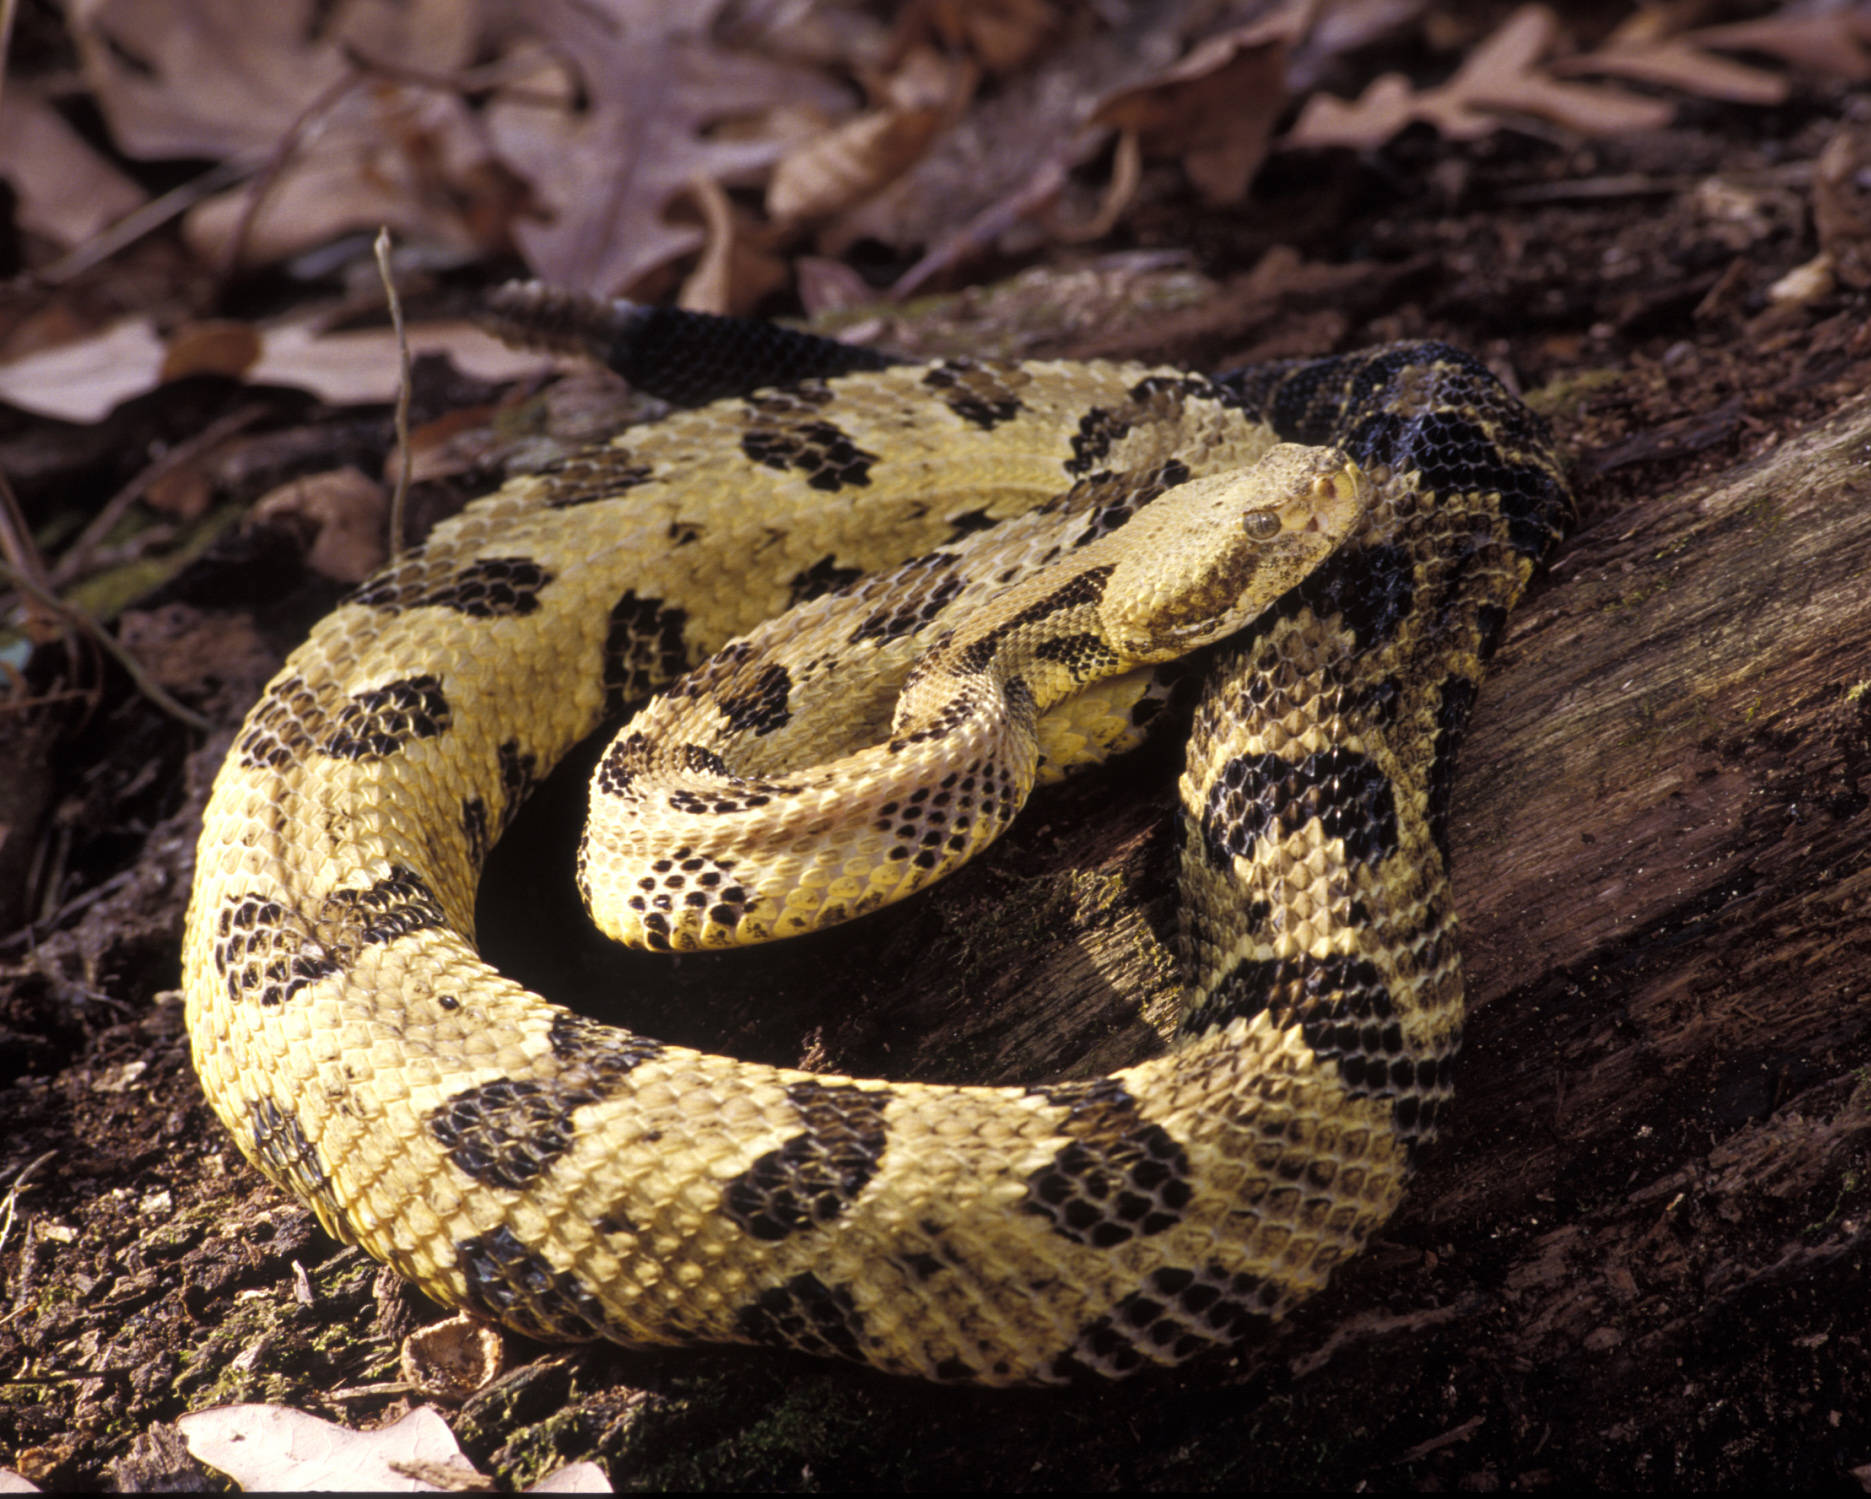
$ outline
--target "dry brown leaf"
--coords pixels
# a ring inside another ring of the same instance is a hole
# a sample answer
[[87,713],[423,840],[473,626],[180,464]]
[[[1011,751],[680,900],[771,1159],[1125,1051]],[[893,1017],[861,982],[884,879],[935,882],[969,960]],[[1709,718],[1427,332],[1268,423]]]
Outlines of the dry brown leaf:
[[215,374],[239,379],[261,356],[263,342],[260,330],[251,323],[228,319],[213,319],[179,326],[169,337],[160,376],[166,381],[198,374]]
[[1557,82],[1537,67],[1557,36],[1557,19],[1541,4],[1519,8],[1469,55],[1453,77],[1437,88],[1416,93],[1400,74],[1381,77],[1352,105],[1320,93],[1311,98],[1282,144],[1293,146],[1349,146],[1366,149],[1380,145],[1411,121],[1427,121],[1450,139],[1475,139],[1496,131],[1513,115],[1542,118],[1587,135],[1609,136],[1663,127],[1674,115],[1674,105],[1613,89]]
[[777,165],[768,188],[766,211],[775,222],[785,225],[827,218],[860,202],[895,181],[921,157],[943,127],[961,115],[978,82],[978,70],[968,61],[950,59],[927,47],[911,50],[879,88],[877,106],[839,125],[816,133],[787,152]]
[[547,217],[517,223],[515,235],[534,270],[547,281],[600,295],[623,293],[648,273],[700,247],[704,236],[696,225],[670,223],[664,211],[699,176],[729,186],[756,180],[783,154],[785,140],[715,130],[722,122],[786,104],[812,104],[830,115],[846,113],[850,102],[817,72],[720,48],[706,33],[723,0],[699,0],[686,6],[649,0],[542,0],[526,9],[526,19],[549,43],[560,66],[575,69],[587,105],[554,101],[508,93],[489,110],[489,125],[504,156],[530,181]]
[[794,267],[797,292],[808,318],[877,302],[878,294],[849,263],[827,257],[805,255],[795,258]]
[[[243,250],[248,261],[273,260],[351,229],[388,223],[404,238],[471,252],[504,233],[504,224],[479,211],[499,180],[464,102],[447,92],[363,79],[345,50],[443,76],[472,59],[478,8],[455,0],[346,0],[327,8],[312,0],[66,0],[71,27],[92,90],[121,149],[139,158],[199,157],[274,164],[255,184],[266,192],[244,235]],[[249,215],[249,187],[208,200],[189,214],[184,229],[197,253],[221,263]]]
[[1783,77],[1727,59],[1703,49],[1691,35],[1668,35],[1673,19],[1665,10],[1642,8],[1613,32],[1606,42],[1591,52],[1554,61],[1549,68],[1559,76],[1615,76],[1723,101],[1760,105],[1778,104],[1786,98],[1789,86]]
[[1815,162],[1813,188],[1813,220],[1821,252],[1830,258],[1839,280],[1858,290],[1871,285],[1871,128],[1847,124],[1836,131]]
[[442,1417],[430,1407],[418,1408],[388,1426],[359,1433],[295,1410],[268,1405],[236,1405],[185,1414],[176,1422],[194,1458],[227,1474],[246,1490],[299,1491],[324,1490],[436,1491],[438,1483],[408,1476],[412,1466],[446,1465],[467,1478],[478,1478]]
[[823,134],[779,161],[768,187],[766,208],[776,223],[791,224],[824,218],[854,205],[897,178],[924,154],[942,122],[941,111],[888,109],[867,112]]
[[1822,76],[1836,76],[1859,82],[1871,76],[1871,58],[1863,44],[1871,34],[1871,20],[1862,4],[1849,8],[1798,14],[1781,13],[1756,20],[1697,29],[1684,35],[1684,41],[1705,48],[1761,52]]
[[700,211],[706,235],[703,251],[694,268],[684,282],[676,301],[683,310],[725,315],[731,306],[731,276],[735,230],[732,206],[722,188],[710,179],[697,176],[690,184],[690,199]]
[[498,1329],[464,1312],[417,1329],[404,1339],[400,1353],[400,1373],[424,1397],[457,1406],[500,1375],[505,1362],[504,1344]]
[[[183,1415],[176,1421],[192,1456],[228,1475],[245,1490],[422,1492],[492,1488],[493,1484],[470,1465],[445,1421],[433,1408],[419,1407],[393,1423],[367,1432],[358,1432],[286,1407],[251,1404],[221,1407]],[[590,1461],[567,1465],[525,1491],[529,1493],[610,1493],[612,1489],[602,1469]]]
[[40,351],[0,366],[0,399],[24,410],[73,422],[96,423],[123,401],[153,388],[160,382],[164,348],[149,318],[127,318],[78,340]]
[[1273,125],[1287,101],[1284,81],[1286,49],[1303,17],[1300,10],[1289,6],[1281,13],[1209,38],[1159,76],[1109,95],[1094,111],[1092,121],[1134,133],[1146,154],[1180,158],[1193,184],[1210,203],[1239,202],[1267,150]]
[[[128,609],[118,618],[117,636],[156,683],[194,704],[219,703],[225,711],[235,712],[262,688],[277,666],[276,650],[264,641],[247,611],[205,611],[185,604],[171,603],[151,609]],[[126,1078],[126,1085],[135,1086],[136,1078]]]
[[990,72],[1003,73],[1017,69],[1037,52],[1058,25],[1059,16],[1048,0],[930,0],[914,8],[905,19],[905,29],[925,24],[953,48],[964,49]]
[[136,158],[200,157],[216,159],[260,156],[271,149],[302,110],[349,73],[345,45],[416,68],[446,73],[471,58],[478,28],[477,8],[457,0],[341,0],[329,6],[308,0],[65,0],[68,19],[89,83],[121,150]]
[[[395,398],[400,366],[395,334],[390,328],[328,333],[307,319],[265,329],[258,359],[242,373],[250,384],[272,384],[305,389],[332,404],[382,404]],[[570,359],[534,350],[514,349],[467,322],[442,321],[409,325],[407,332],[412,356],[444,352],[462,372],[490,381],[519,379],[566,366]]]
[[143,202],[146,195],[80,137],[56,110],[16,85],[10,85],[0,100],[0,174],[13,184],[19,222],[24,229],[63,248],[79,245]]
[[386,561],[385,525],[388,497],[385,488],[354,467],[348,466],[289,481],[261,497],[251,509],[252,519],[262,522],[292,520],[304,522],[315,538],[307,554],[307,564],[321,575],[345,584],[361,582]]

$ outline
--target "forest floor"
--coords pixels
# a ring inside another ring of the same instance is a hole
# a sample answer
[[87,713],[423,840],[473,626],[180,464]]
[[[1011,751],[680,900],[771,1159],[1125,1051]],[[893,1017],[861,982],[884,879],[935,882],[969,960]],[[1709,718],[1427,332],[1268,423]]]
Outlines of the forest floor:
[[[1682,1336],[1628,1337],[1616,1317],[1530,1331],[1514,1299],[1537,1244],[1559,1258],[1586,1191],[1569,1186],[1485,1232],[1437,1219],[1436,1196],[1477,1165],[1479,1070],[1498,1065],[1525,984],[1499,917],[1468,956],[1480,1007],[1446,1143],[1381,1241],[1264,1347],[1172,1377],[1106,1389],[1016,1393],[931,1389],[777,1354],[546,1348],[507,1338],[508,1372],[445,1414],[467,1457],[506,1486],[594,1457],[619,1488],[1228,1488],[1871,1487],[1871,1358],[1863,1321],[1871,1030],[1852,1014],[1829,1037],[1823,1065],[1783,1057],[1769,1077],[1674,1094],[1693,1122],[1732,1111],[1785,1128],[1792,1093],[1831,1088],[1823,1172],[1786,1188],[1754,1251],[1785,1268]],[[371,1428],[421,1403],[398,1372],[402,1339],[441,1313],[261,1180],[210,1113],[189,1064],[176,967],[201,804],[235,725],[282,655],[346,588],[310,561],[312,524],[293,515],[233,522],[115,616],[151,676],[213,723],[205,734],[175,721],[97,657],[55,671],[38,653],[0,752],[0,811],[33,836],[0,872],[17,889],[0,956],[0,1458],[44,1488],[225,1486],[186,1451],[176,1418],[211,1406],[268,1402]],[[1248,203],[1218,209],[1166,190],[1132,211],[1117,244],[1045,247],[980,285],[843,316],[865,339],[912,353],[1147,358],[1207,369],[1407,337],[1443,338],[1478,352],[1551,421],[1574,467],[1584,537],[1615,538],[1635,507],[1735,472],[1857,407],[1871,383],[1871,121],[1861,92],[1808,79],[1774,107],[1689,101],[1667,126],[1597,140],[1499,131],[1459,143],[1418,128],[1371,152],[1280,155],[1262,169]],[[813,1059],[951,1081],[1033,1081],[1107,1064],[1139,1037],[1036,1037],[1007,1020],[919,1035],[932,972],[1002,888],[1072,889],[1075,869],[1165,865],[1173,745],[1047,794],[1006,845],[920,914],[877,916],[849,951],[827,938],[792,958],[686,960],[663,988],[680,1010],[652,1032],[786,1065]],[[220,496],[240,507],[289,474],[354,464],[378,474],[394,441],[389,414],[202,376],[161,385],[84,427],[10,413],[0,425],[0,455],[37,522],[64,492],[108,490],[98,444],[144,453],[256,404],[274,446]],[[571,898],[567,772],[499,850],[481,901],[489,953],[555,997],[634,979],[533,903],[536,889]],[[466,433],[579,422],[627,403],[597,376],[575,415],[425,361],[414,391],[419,421],[467,406]],[[1861,710],[1850,772],[1810,813],[1857,829],[1835,869],[1844,921],[1871,922],[1862,894],[1871,739]],[[485,464],[418,487],[415,525],[445,514],[489,479]],[[1809,1223],[1845,1225],[1822,1255],[1786,1258]],[[1522,610],[1538,612],[1573,583],[1565,553]],[[1467,1257],[1458,1290],[1432,1278],[1450,1256]],[[1174,921],[1160,900],[1140,918],[1154,931]],[[534,857],[565,857],[562,874],[535,875]],[[1136,805],[1096,832],[1113,801]]]

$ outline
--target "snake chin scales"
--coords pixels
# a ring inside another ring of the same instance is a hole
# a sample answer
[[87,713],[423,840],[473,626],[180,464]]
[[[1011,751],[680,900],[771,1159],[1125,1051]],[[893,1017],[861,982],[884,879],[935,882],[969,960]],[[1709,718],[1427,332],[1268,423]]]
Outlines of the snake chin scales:
[[[321,1220],[439,1298],[541,1339],[774,1345],[937,1380],[1006,1384],[1124,1375],[1232,1346],[1315,1290],[1390,1214],[1449,1094],[1463,998],[1445,868],[1453,756],[1508,611],[1571,517],[1571,498],[1547,431],[1468,355],[1426,343],[1206,377],[1145,366],[952,360],[919,366],[753,325],[689,318],[693,358],[639,340],[613,361],[682,401],[721,391],[689,370],[729,368],[740,389],[505,484],[361,586],[288,660],[241,727],[207,807],[185,940],[186,1019],[206,1096],[252,1162]],[[597,767],[578,886],[606,926],[652,949],[763,939],[856,916],[940,876],[997,836],[1034,783],[1130,747],[1164,698],[1156,664],[1221,636],[1195,707],[1180,791],[1182,1026],[1172,1051],[1106,1077],[1030,1088],[945,1087],[809,1074],[700,1053],[596,1024],[527,991],[478,959],[471,924],[481,863],[530,788],[601,723],[625,723]]]

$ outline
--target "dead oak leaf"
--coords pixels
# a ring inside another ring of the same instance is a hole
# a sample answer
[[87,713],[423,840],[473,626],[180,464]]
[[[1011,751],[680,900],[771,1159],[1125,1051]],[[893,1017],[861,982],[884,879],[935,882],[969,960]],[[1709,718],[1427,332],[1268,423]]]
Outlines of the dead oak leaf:
[[940,129],[960,116],[975,88],[978,70],[966,60],[951,60],[926,47],[912,50],[890,77],[874,90],[879,96],[872,108],[811,136],[787,152],[774,169],[767,191],[767,212],[772,219],[783,224],[822,219],[849,208],[897,179],[923,156]]
[[682,6],[650,0],[548,0],[527,8],[524,21],[583,88],[563,90],[563,100],[542,97],[538,87],[496,100],[487,119],[504,159],[528,179],[546,217],[517,223],[515,237],[535,272],[547,281],[600,295],[623,293],[644,275],[702,245],[700,225],[671,223],[663,212],[698,177],[731,186],[758,179],[787,148],[785,139],[723,131],[721,125],[781,105],[809,104],[835,115],[850,109],[846,96],[814,71],[725,49],[709,38],[708,27],[723,0]]
[[1545,5],[1522,6],[1473,51],[1447,83],[1419,92],[1400,74],[1387,74],[1374,81],[1357,101],[1351,103],[1323,94],[1313,95],[1283,142],[1286,146],[1375,148],[1413,121],[1427,121],[1450,139],[1477,139],[1501,128],[1512,115],[1538,117],[1586,135],[1607,136],[1661,128],[1674,116],[1674,105],[1609,88],[1558,82],[1539,66],[1557,37],[1558,21]]
[[1684,37],[1702,47],[1762,53],[1821,76],[1837,76],[1854,82],[1871,78],[1871,58],[1864,43],[1871,38],[1871,16],[1862,4],[1846,9],[1817,10],[1805,13],[1784,12],[1754,20],[1700,28]]
[[119,148],[138,159],[196,157],[220,160],[261,155],[271,150],[305,108],[349,73],[345,47],[439,73],[460,66],[471,54],[475,39],[475,9],[453,0],[347,0],[331,7],[305,0],[66,0],[67,19],[89,84]]
[[1289,7],[1279,13],[1204,40],[1162,74],[1117,91],[1099,103],[1091,120],[1135,134],[1146,154],[1179,157],[1191,181],[1209,203],[1239,202],[1267,150],[1274,124],[1286,103],[1286,50],[1302,23],[1302,11]]
[[1790,88],[1784,77],[1717,55],[1692,34],[1669,35],[1667,13],[1648,7],[1634,14],[1593,51],[1551,63],[1553,73],[1566,76],[1611,76],[1667,88],[1702,97],[1743,104],[1772,105],[1784,102]]
[[[199,1461],[228,1475],[245,1490],[424,1492],[493,1489],[493,1483],[471,1467],[445,1420],[431,1407],[419,1407],[392,1424],[361,1433],[290,1408],[250,1403],[185,1414],[176,1421],[191,1454]],[[529,1493],[610,1493],[613,1489],[596,1463],[569,1464],[525,1491]]]
[[499,185],[464,101],[444,91],[366,78],[352,58],[384,57],[411,69],[445,75],[471,58],[477,40],[478,10],[457,0],[349,0],[327,7],[310,0],[67,0],[71,29],[93,91],[119,147],[135,158],[202,157],[252,163],[274,160],[256,212],[247,186],[209,199],[189,212],[184,232],[196,254],[220,263],[229,259],[234,235],[247,262],[274,261],[349,230],[388,224],[402,236],[471,254],[502,234],[501,215],[474,211]]
[[100,155],[44,100],[11,83],[0,100],[0,173],[13,185],[20,225],[65,249],[81,243],[142,203],[146,194]]

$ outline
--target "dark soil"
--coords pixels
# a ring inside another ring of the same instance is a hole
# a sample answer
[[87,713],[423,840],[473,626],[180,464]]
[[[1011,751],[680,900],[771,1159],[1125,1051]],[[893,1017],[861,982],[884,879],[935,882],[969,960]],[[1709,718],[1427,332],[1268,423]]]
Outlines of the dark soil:
[[[943,1391],[748,1350],[670,1353],[547,1349],[509,1338],[510,1371],[449,1416],[469,1457],[504,1484],[529,1482],[570,1457],[596,1456],[619,1488],[1557,1488],[1852,1487],[1871,1457],[1865,1306],[1866,1020],[1842,1013],[1821,1062],[1794,1051],[1756,1078],[1673,1082],[1684,1122],[1730,1106],[1769,1127],[1823,1132],[1805,1177],[1760,1181],[1774,1206],[1682,1228],[1666,1190],[1614,1247],[1592,1214],[1639,1183],[1667,1182],[1673,1156],[1639,1132],[1627,1157],[1579,1159],[1528,1185],[1524,1212],[1453,1239],[1434,1208],[1486,1146],[1488,1122],[1461,1110],[1411,1201],[1380,1243],[1261,1350],[1172,1379],[1052,1394]],[[258,1178],[208,1111],[189,1065],[176,966],[199,807],[235,723],[273,665],[340,590],[307,570],[297,534],[235,528],[138,606],[151,651],[167,642],[191,664],[165,677],[220,727],[205,740],[159,713],[111,666],[42,649],[30,671],[41,705],[9,709],[0,776],[16,783],[0,868],[0,1188],[18,1186],[0,1220],[0,1457],[46,1488],[226,1485],[186,1455],[174,1418],[216,1404],[275,1401],[355,1425],[380,1425],[413,1403],[397,1381],[401,1337],[439,1313]],[[1412,133],[1371,158],[1276,159],[1244,211],[1217,214],[1159,186],[1122,255],[1051,259],[1006,287],[936,300],[890,320],[881,341],[916,350],[1145,355],[1210,367],[1403,337],[1440,336],[1478,351],[1551,417],[1576,466],[1584,532],[1614,538],[1628,508],[1772,449],[1842,409],[1871,385],[1871,294],[1843,284],[1801,303],[1774,303],[1768,288],[1818,251],[1810,211],[1813,160],[1840,129],[1864,129],[1864,100],[1816,89],[1773,111],[1692,105],[1669,133],[1588,147],[1502,133],[1462,147]],[[1004,1079],[953,1033],[918,1047],[929,966],[907,960],[999,887],[1067,880],[1114,799],[1155,777],[1113,837],[1158,864],[1172,749],[1045,797],[1025,829],[925,913],[889,914],[798,956],[684,963],[671,982],[679,1013],[648,1028],[746,1055],[971,1081]],[[0,418],[0,451],[36,518],[122,483],[154,437],[183,437],[255,393],[197,384],[158,389],[93,433]],[[264,397],[262,424],[299,444],[285,468],[382,463],[390,422]],[[489,946],[532,982],[527,949],[565,949],[563,999],[593,963],[581,938],[540,938],[531,910]],[[542,883],[515,849],[567,844],[557,811],[530,811],[491,879],[512,903]],[[1588,1277],[1600,1301],[1533,1328],[1527,1266],[1556,1285]],[[1668,1268],[1717,1251],[1769,1269],[1730,1284]],[[1071,1072],[1084,1046],[1067,1036],[1033,1048],[1023,1079]],[[1468,1067],[1491,1067],[1508,1024],[1498,1001],[1477,1017]],[[250,501],[281,473],[254,471],[220,503]],[[461,483],[422,497],[430,519],[465,497]],[[1825,816],[1862,820],[1865,782]],[[1527,610],[1570,587],[1563,559]],[[1495,996],[1540,976],[1506,971],[1488,981]],[[1863,929],[1868,911],[1853,895],[1837,918]]]

